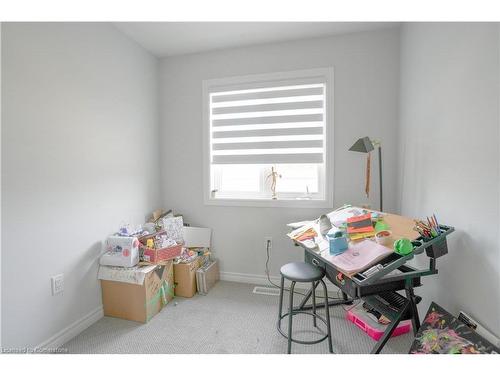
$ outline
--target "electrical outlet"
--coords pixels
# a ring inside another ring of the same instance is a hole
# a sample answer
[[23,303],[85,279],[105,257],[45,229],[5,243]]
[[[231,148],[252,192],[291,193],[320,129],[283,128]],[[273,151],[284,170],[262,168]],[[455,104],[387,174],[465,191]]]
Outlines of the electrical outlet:
[[267,250],[268,247],[270,251],[272,248],[273,243],[272,241],[272,237],[268,236],[267,236],[265,237],[264,238],[265,242],[264,243],[266,250]]
[[52,294],[52,295],[56,295],[62,293],[64,289],[64,274],[57,274],[59,275],[55,275],[51,278]]

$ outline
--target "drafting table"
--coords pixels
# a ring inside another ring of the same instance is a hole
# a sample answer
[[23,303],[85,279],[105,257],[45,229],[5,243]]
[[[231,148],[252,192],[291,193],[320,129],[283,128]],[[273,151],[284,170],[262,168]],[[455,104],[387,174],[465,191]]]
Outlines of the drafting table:
[[[366,278],[360,273],[349,275],[344,274],[332,264],[328,249],[321,251],[307,246],[302,242],[294,241],[296,245],[303,247],[305,251],[305,261],[325,269],[326,277],[342,291],[343,299],[329,301],[330,306],[352,303],[353,299],[361,299],[373,308],[389,318],[391,322],[387,327],[384,334],[370,352],[378,355],[396,327],[403,320],[411,319],[414,333],[415,335],[420,327],[417,304],[422,299],[414,294],[414,288],[421,286],[421,277],[437,274],[436,259],[448,252],[447,247],[446,237],[455,230],[451,226],[439,225],[442,234],[426,242],[413,229],[414,223],[412,219],[392,214],[382,213],[384,221],[389,225],[394,240],[405,237],[413,241],[414,247],[413,252],[404,256],[394,253],[378,262],[383,268]],[[424,269],[417,269],[405,264],[415,256],[425,252],[429,260],[429,267]],[[307,303],[312,293],[311,288],[296,309],[305,310],[312,308]],[[396,291],[405,291],[405,296],[401,295]]]

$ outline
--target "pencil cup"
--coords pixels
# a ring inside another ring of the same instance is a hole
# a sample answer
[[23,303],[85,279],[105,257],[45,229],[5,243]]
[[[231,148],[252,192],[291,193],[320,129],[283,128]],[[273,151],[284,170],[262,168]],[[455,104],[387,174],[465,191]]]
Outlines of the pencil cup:
[[390,246],[390,243],[391,245],[393,241],[392,236],[392,232],[388,230],[382,230],[378,232],[377,231],[375,238],[377,243],[384,246]]
[[442,256],[448,253],[447,241],[444,237],[443,240],[434,243],[430,246],[426,248],[426,255],[431,258],[437,258]]
[[327,236],[329,240],[329,251],[330,255],[338,255],[344,252],[348,247],[347,237],[346,236],[343,232],[339,231],[332,235],[333,234],[328,234]]

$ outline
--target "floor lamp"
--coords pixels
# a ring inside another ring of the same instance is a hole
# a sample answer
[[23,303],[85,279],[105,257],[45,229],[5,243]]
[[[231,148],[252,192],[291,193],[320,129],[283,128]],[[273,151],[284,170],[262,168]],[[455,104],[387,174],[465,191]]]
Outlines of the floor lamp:
[[[349,151],[353,151],[358,152],[369,154],[376,147],[378,147],[379,174],[380,194],[379,203],[380,211],[383,211],[383,195],[382,172],[382,160],[381,145],[380,141],[373,141],[368,137],[364,137],[357,140],[349,149]],[[369,182],[369,160],[368,158],[367,171],[367,185]],[[367,190],[367,196],[369,191]]]

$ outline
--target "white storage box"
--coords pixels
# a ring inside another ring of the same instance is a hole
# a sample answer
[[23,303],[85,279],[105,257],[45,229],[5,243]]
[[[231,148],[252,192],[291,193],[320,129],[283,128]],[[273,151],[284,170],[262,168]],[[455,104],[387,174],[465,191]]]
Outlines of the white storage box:
[[211,236],[212,230],[208,228],[192,227],[183,227],[184,246],[189,248],[191,247],[206,248],[210,248],[211,244]]
[[101,256],[100,260],[100,264],[103,265],[125,267],[134,267],[139,261],[139,240],[135,237],[109,236],[105,244],[106,253]]

